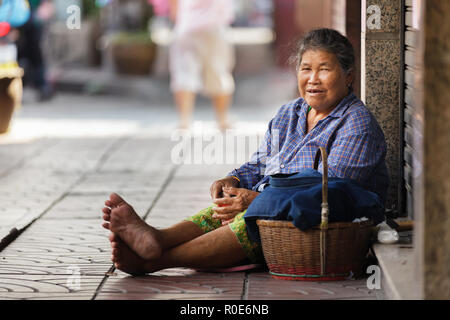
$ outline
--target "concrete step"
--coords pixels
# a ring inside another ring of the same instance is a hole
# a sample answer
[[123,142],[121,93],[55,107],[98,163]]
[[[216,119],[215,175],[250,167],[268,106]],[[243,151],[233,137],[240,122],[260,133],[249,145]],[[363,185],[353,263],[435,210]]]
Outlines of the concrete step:
[[414,251],[414,247],[411,242],[412,232],[403,232],[398,243],[394,244],[385,244],[377,243],[372,246],[382,272],[381,279],[381,288],[386,299],[393,300],[416,300],[421,299],[421,296],[419,284],[415,277],[417,264]]

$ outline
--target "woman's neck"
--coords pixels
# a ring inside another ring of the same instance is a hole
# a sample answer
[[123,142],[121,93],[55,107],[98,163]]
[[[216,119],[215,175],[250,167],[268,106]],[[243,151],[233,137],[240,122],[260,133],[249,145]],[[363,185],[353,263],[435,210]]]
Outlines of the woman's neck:
[[306,123],[307,133],[308,133],[316,126],[319,121],[327,117],[334,109],[334,108],[329,109],[324,111],[313,109],[315,108],[309,107],[307,115],[307,119]]
[[327,117],[335,108],[335,107],[329,109],[323,110],[318,110],[314,108],[311,107],[310,111],[308,113],[308,118],[310,118],[314,119],[318,121]]
[[[311,111],[315,111],[314,112],[313,114],[315,118],[319,118],[319,120],[320,120],[328,116],[346,97],[345,95],[339,99],[337,99],[335,103],[331,106],[327,108],[320,108],[309,107],[312,109],[308,110],[308,116]],[[351,93],[350,91],[349,95]]]

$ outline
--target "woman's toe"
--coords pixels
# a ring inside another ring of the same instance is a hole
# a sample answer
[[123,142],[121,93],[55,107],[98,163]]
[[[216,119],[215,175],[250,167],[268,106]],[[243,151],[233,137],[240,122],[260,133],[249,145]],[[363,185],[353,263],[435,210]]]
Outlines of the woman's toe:
[[112,253],[113,258],[112,259],[113,262],[118,262],[120,258],[120,254],[118,249],[117,248],[113,248]]
[[111,247],[114,249],[119,249],[119,243],[115,241],[112,241],[111,243]]
[[110,223],[106,222],[105,221],[102,225],[102,227],[109,230],[110,228]]
[[104,204],[105,204],[105,206],[109,208],[113,208],[114,206],[112,202],[108,199],[109,200],[106,200]]
[[112,242],[117,242],[118,238],[115,233],[113,233],[111,232],[108,236],[109,241]]

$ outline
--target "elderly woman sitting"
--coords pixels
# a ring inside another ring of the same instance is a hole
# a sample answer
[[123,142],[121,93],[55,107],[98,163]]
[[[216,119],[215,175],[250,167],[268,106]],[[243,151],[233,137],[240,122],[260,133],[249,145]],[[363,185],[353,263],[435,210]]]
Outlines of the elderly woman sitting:
[[364,105],[352,92],[352,83],[354,79],[354,56],[353,49],[348,39],[336,31],[328,29],[310,31],[299,43],[297,57],[298,88],[301,97],[281,107],[276,116],[270,121],[264,142],[251,160],[232,172],[226,177],[213,183],[211,187],[211,195],[216,206],[209,207],[169,228],[157,229],[145,223],[135,212],[131,206],[114,192],[105,203],[103,226],[111,231],[112,260],[117,268],[131,274],[142,274],[172,267],[210,268],[231,266],[246,261],[263,262],[261,244],[248,239],[244,217],[245,211],[264,188],[271,175],[279,173],[293,173],[313,167],[314,157],[318,147],[324,147],[328,152],[329,176],[353,179],[364,188],[377,194],[384,203],[388,180],[385,163],[386,145],[383,133],[376,120]]

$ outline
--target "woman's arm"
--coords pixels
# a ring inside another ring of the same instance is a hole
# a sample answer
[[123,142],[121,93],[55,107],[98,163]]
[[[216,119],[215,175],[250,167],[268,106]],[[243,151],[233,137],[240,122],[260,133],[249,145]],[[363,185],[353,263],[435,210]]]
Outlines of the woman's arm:
[[374,183],[374,176],[382,174],[381,172],[376,172],[384,163],[387,149],[384,135],[376,120],[364,106],[358,106],[355,110],[348,114],[344,121],[342,126],[336,131],[334,140],[329,141],[328,151],[329,177],[335,177],[352,179],[367,187]]
[[380,130],[380,133],[375,132],[357,133],[340,137],[334,141],[329,152],[328,162],[329,166],[328,173],[330,177],[336,177],[352,179],[357,181],[361,186],[377,193],[384,200],[386,190],[389,180],[384,162],[386,154],[386,144],[384,138]]

